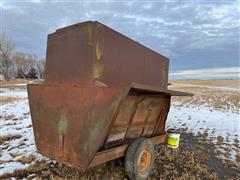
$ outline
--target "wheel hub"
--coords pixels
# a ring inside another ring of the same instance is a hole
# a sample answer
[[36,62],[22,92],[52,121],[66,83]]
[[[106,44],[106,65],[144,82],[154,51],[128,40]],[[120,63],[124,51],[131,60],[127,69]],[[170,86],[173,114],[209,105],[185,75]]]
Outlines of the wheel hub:
[[149,168],[151,164],[151,162],[152,156],[151,151],[150,151],[146,148],[144,148],[141,152],[139,156],[138,162],[137,166],[139,171],[141,174],[145,174],[146,172]]

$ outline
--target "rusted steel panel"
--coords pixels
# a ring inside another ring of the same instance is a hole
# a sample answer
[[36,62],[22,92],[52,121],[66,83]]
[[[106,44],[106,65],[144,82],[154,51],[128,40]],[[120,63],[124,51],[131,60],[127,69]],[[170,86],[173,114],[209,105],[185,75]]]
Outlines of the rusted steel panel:
[[165,132],[165,126],[168,114],[170,107],[170,98],[166,98],[162,99],[161,105],[162,104],[164,104],[163,108],[161,109],[156,123],[155,124],[154,130],[153,133],[154,136],[164,134]]
[[[165,134],[165,123],[167,116],[168,111],[167,110],[169,106],[170,102],[170,96],[154,95],[145,94],[130,93],[122,102],[120,106],[119,105],[119,110],[117,114],[111,129],[107,138],[105,142],[105,147],[110,148],[108,147],[113,147],[117,145],[121,145],[130,140],[139,137],[152,137],[155,133],[161,134]],[[162,126],[159,125],[156,127],[159,121]],[[159,114],[163,112],[164,115]]]
[[92,29],[90,25],[93,23],[87,24],[83,24],[78,26],[70,29],[66,31],[59,32],[51,34],[48,37],[47,51],[46,60],[44,83],[51,84],[57,84],[62,83],[67,84],[71,84],[92,85],[93,79],[92,73],[93,55],[93,41],[91,38],[91,33],[89,33]]
[[28,85],[29,99],[36,143],[38,150],[46,155],[64,163],[70,163],[83,169],[87,168],[89,164],[103,142],[110,127],[112,119],[119,102],[124,98],[126,92],[124,88],[101,88],[97,87],[93,88],[86,87],[60,86]]
[[89,21],[58,30],[48,36],[48,40],[46,62],[45,79],[44,83],[53,84],[63,83],[70,84],[78,84],[86,86],[93,86],[94,80],[98,80],[110,86],[129,86],[131,82],[141,83],[158,86],[163,88],[167,88],[168,74],[168,59],[165,57],[149,49],[135,41],[130,39],[108,27],[98,22],[93,22]]
[[99,58],[95,58],[95,62],[100,64],[101,68],[101,74],[99,77],[100,81],[113,86],[124,86],[128,85],[132,82],[134,82],[152,85],[159,86],[165,88],[167,87],[168,75],[168,64],[169,62],[167,58],[157,53],[133,40],[132,40],[125,36],[102,24],[97,22],[95,46],[96,49],[99,49],[100,54]]

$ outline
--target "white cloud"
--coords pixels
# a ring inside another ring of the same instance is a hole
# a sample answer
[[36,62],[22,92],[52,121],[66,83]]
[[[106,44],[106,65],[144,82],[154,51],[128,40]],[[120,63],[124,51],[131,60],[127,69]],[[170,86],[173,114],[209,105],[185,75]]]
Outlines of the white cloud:
[[240,67],[228,67],[224,68],[218,68],[204,69],[186,70],[178,71],[170,73],[170,78],[173,79],[240,79]]
[[30,0],[35,3],[40,3],[42,1],[40,0]]
[[194,3],[185,1],[181,3],[161,1],[155,2],[151,1],[147,2],[133,1],[100,1],[96,2],[78,1],[64,1],[30,0],[15,2],[18,0],[4,0],[3,8],[3,30],[16,40],[17,50],[36,54],[42,57],[45,56],[45,50],[47,34],[53,32],[58,28],[88,20],[97,20],[133,39],[170,58],[171,60],[171,68],[176,69],[190,69],[210,67],[225,67],[236,66],[239,59],[239,9],[236,2],[211,2]]

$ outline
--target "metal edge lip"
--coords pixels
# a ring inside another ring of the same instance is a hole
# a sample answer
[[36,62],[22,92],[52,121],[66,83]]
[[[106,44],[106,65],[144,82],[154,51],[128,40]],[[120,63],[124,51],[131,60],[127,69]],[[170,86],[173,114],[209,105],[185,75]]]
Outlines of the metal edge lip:
[[134,83],[131,83],[130,87],[132,88],[130,89],[133,89],[137,91],[144,92],[154,92],[168,95],[173,96],[193,96],[194,94],[192,93],[177,91],[166,89],[161,88],[156,86],[148,85],[136,83],[132,82]]

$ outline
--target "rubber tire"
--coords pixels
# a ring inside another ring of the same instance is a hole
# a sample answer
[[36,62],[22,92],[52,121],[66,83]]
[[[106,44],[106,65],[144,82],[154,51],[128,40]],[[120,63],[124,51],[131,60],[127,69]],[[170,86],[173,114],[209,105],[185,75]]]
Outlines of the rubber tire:
[[[152,171],[154,165],[155,157],[154,146],[150,140],[145,138],[138,138],[131,143],[128,148],[125,157],[125,169],[130,179],[135,180],[144,180],[148,178]],[[144,175],[139,172],[137,166],[139,156],[141,152],[144,147],[147,147],[150,151],[152,156],[151,163],[149,168]]]

